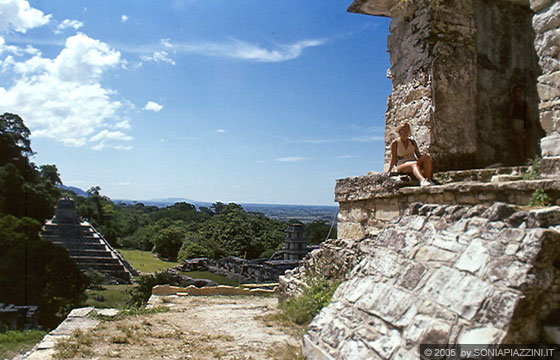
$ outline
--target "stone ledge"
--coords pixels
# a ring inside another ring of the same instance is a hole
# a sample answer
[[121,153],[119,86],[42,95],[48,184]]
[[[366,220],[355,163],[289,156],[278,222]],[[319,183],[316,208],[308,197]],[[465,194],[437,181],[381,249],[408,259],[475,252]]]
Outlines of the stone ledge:
[[335,190],[335,201],[340,202],[355,201],[386,198],[402,198],[403,196],[412,195],[416,196],[441,194],[448,193],[460,194],[471,193],[484,193],[525,192],[533,192],[539,188],[547,192],[552,192],[555,198],[560,197],[560,181],[556,178],[552,178],[532,180],[525,180],[498,182],[493,183],[473,181],[468,181],[425,187],[413,186],[409,186],[391,189],[386,189],[380,188],[370,181],[378,181],[369,176],[364,176],[337,180],[337,184]]

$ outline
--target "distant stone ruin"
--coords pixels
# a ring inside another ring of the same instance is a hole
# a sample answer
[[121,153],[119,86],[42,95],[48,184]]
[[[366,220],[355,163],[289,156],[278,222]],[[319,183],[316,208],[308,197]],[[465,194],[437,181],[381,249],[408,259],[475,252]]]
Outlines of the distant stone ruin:
[[46,222],[43,229],[42,237],[66,249],[80,270],[84,271],[88,269],[92,269],[98,271],[106,276],[109,280],[121,283],[131,283],[136,272],[120,254],[114,249],[110,245],[104,238],[89,222],[80,219],[73,200],[69,198],[61,198],[56,208],[54,218]]

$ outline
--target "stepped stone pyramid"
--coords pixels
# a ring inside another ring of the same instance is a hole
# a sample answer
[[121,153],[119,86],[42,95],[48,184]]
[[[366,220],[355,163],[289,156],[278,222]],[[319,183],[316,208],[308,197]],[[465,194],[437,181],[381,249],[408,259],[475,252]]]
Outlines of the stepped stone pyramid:
[[119,283],[131,283],[136,272],[124,258],[114,249],[110,245],[98,231],[88,222],[80,219],[73,200],[69,198],[61,198],[56,208],[54,217],[46,222],[43,229],[42,237],[66,249],[80,270],[94,269],[100,272],[110,279]]

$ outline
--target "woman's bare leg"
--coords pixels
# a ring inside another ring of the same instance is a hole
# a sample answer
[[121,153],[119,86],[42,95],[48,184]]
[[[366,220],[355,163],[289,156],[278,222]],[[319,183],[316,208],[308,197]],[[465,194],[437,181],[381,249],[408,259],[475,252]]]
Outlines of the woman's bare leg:
[[420,181],[424,180],[425,178],[422,173],[419,166],[417,161],[412,161],[400,165],[397,167],[397,171],[400,172],[411,173]]
[[427,154],[423,154],[418,161],[418,165],[422,168],[422,171],[426,178],[427,178],[431,180],[432,178],[432,164],[431,157]]

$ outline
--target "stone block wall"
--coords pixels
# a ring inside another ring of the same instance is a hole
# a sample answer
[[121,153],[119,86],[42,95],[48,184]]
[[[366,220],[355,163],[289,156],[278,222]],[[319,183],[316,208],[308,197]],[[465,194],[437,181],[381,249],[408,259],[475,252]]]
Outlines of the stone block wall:
[[530,0],[531,8],[535,13],[532,23],[536,35],[535,46],[539,59],[539,64],[543,73],[538,77],[537,88],[540,101],[539,106],[540,122],[546,133],[545,137],[541,139],[541,149],[543,157],[541,164],[542,172],[547,174],[556,175],[560,174],[560,0]]
[[[543,191],[549,196],[551,201],[560,205],[560,182],[554,179],[495,182],[463,181],[440,186],[426,187],[411,186],[401,187],[387,179],[387,175],[368,175],[370,176],[354,177],[337,180],[335,191],[335,199],[339,204],[339,212],[337,226],[338,238],[359,240],[375,233],[394,217],[403,215],[406,209],[414,202],[470,205],[481,204],[490,205],[496,202],[501,202],[525,206],[529,204],[534,192],[538,189]],[[499,169],[473,172],[472,177],[488,176],[492,173],[499,177]]]
[[560,206],[527,212],[518,212],[511,206],[499,203],[491,206],[423,205],[419,203],[412,206],[405,216],[395,218],[370,244],[369,251],[352,271],[348,279],[338,287],[329,306],[325,308],[314,318],[304,339],[304,355],[309,359],[419,359],[418,349],[420,343],[494,343],[543,343],[547,341],[545,329],[547,325],[559,325],[560,287]]
[[535,130],[531,138],[531,155],[539,153],[538,141],[543,134],[538,122],[536,81],[539,71],[534,45],[535,34],[531,26],[532,11],[526,6],[506,0],[452,0],[444,2],[436,8],[430,8],[425,1],[410,1],[407,6],[390,5],[396,3],[377,0],[371,0],[354,3],[351,11],[368,11],[370,5],[374,8],[386,6],[391,17],[390,34],[388,39],[391,67],[389,75],[393,85],[392,93],[388,99],[385,136],[385,167],[390,162],[390,144],[396,137],[394,130],[405,119],[413,124],[413,136],[417,141],[422,152],[429,152],[433,157],[435,170],[480,168],[497,163],[511,165],[515,163],[510,133],[512,125],[508,123],[508,105],[513,84],[522,84],[525,89],[525,99],[529,106],[529,116],[533,121]]

